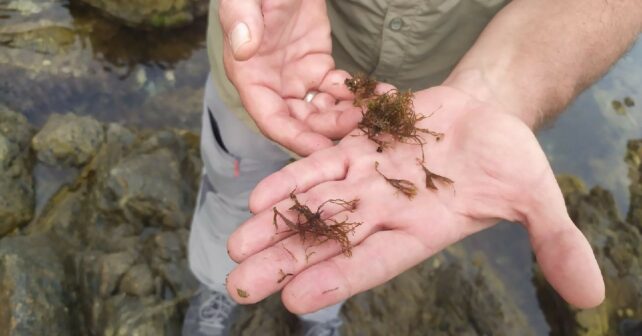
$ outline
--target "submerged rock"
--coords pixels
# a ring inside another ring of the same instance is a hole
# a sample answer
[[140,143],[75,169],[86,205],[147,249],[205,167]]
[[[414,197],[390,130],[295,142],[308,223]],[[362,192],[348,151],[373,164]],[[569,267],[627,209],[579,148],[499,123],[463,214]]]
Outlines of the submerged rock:
[[59,115],[61,114],[54,114],[49,117],[47,122],[44,126],[36,135],[33,139],[32,145],[37,154],[39,160],[51,165],[66,165],[79,166],[85,164],[94,156],[104,139],[104,130],[102,124],[90,117],[84,116],[82,117],[71,114]]
[[[377,335],[461,335],[465,336],[498,335],[536,335],[513,298],[509,296],[490,265],[482,258],[473,258],[465,253],[458,247],[452,247],[397,277],[385,284],[350,298],[344,304],[341,310],[341,317],[344,322],[341,332],[344,336]],[[232,335],[292,335],[298,326],[297,318],[286,311],[280,303],[276,295],[256,305],[241,307],[241,314],[232,329]]]
[[39,335],[72,335],[69,308],[72,295],[65,274],[65,270],[61,261],[57,255],[50,237],[40,236],[31,236],[27,237],[10,237],[0,240],[0,308],[0,335],[14,336]]
[[[623,333],[625,329],[634,330],[634,324],[642,322],[642,243],[642,235],[636,226],[620,219],[612,194],[598,186],[589,191],[576,187],[578,183],[561,182],[566,201],[570,216],[589,241],[594,251],[604,277],[606,288],[606,298],[604,303],[594,309],[578,310],[568,305],[545,281],[539,270],[536,274],[535,281],[539,288],[538,295],[544,312],[551,327],[551,335],[565,335],[602,336],[618,334],[627,336],[639,335],[635,333]],[[641,182],[636,180],[631,183],[637,185]]]
[[629,186],[630,198],[630,205],[627,217],[627,221],[636,226],[642,233],[642,139],[637,140],[632,140],[627,143],[627,152],[625,160],[629,169],[629,178],[631,182]]
[[30,139],[32,133],[32,128],[23,116],[0,105],[0,225],[0,237],[25,224],[32,219],[35,204],[33,182],[31,171],[33,162],[29,147]]
[[194,21],[198,17],[205,15],[208,9],[208,0],[159,0],[155,1],[137,0],[124,1],[120,0],[81,0],[84,2],[103,11],[107,14],[118,19],[128,25],[138,27],[136,26],[162,28],[168,28],[185,25]]
[[120,294],[113,297],[106,301],[104,312],[100,317],[101,330],[104,330],[98,335],[118,336],[141,335],[149,336],[164,335],[180,335],[180,318],[177,314],[176,305],[171,302],[169,304],[153,297],[147,297],[142,299],[128,296],[124,294]]
[[390,282],[367,292],[358,295],[347,301],[342,310],[346,322],[343,335],[500,335],[535,335],[534,331],[512,297],[507,294],[503,284],[494,272],[491,266],[482,258],[473,258],[458,252],[458,247],[453,247],[399,276]]

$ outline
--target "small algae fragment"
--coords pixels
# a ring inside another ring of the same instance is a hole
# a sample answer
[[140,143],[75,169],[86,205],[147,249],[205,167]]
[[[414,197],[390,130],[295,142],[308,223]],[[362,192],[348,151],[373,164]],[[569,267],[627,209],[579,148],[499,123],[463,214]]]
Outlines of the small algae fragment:
[[277,281],[279,284],[285,280],[288,276],[293,276],[293,273],[286,273],[281,269],[279,269],[279,277],[280,277]]
[[417,193],[417,189],[414,183],[410,181],[401,179],[392,179],[385,176],[378,168],[380,162],[375,162],[375,170],[392,186],[411,200]]
[[623,101],[625,106],[630,107],[634,107],[635,105],[635,104],[634,100],[630,97],[625,97]]
[[323,291],[322,294],[327,294],[327,293],[335,291],[339,289],[339,287],[334,287],[336,288],[328,289]]
[[245,291],[239,288],[237,288],[237,293],[241,298],[245,298],[249,297],[249,293],[248,293]]
[[417,160],[418,163],[422,168],[426,176],[426,188],[434,190],[438,189],[436,185],[435,186],[435,181],[443,183],[444,184],[451,185],[455,182],[453,180],[447,177],[436,174],[430,171],[421,160]]
[[620,115],[624,115],[626,114],[626,110],[623,103],[618,100],[613,100],[611,103],[612,107],[616,113]]

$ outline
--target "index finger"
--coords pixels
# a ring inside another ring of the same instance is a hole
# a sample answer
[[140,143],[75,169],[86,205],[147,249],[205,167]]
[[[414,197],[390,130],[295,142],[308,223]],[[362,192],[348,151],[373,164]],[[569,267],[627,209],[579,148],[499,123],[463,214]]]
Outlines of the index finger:
[[305,156],[324,148],[331,147],[334,143],[328,138],[315,132],[302,122],[296,119],[292,116],[286,103],[277,93],[266,87],[254,85],[249,89],[241,94],[241,98],[248,112],[251,116],[262,133],[274,141],[300,155]]

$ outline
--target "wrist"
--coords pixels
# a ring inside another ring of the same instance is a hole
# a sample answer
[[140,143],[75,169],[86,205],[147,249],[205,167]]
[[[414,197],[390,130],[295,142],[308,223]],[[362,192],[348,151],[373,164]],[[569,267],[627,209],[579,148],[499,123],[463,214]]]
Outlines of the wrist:
[[462,70],[455,69],[443,84],[444,85],[459,90],[471,96],[480,101],[497,107],[501,112],[511,114],[517,117],[521,120],[529,127],[533,129],[540,125],[543,121],[543,108],[539,103],[536,95],[522,93],[518,82],[510,80],[509,74],[501,69],[494,69],[490,71],[473,68]]

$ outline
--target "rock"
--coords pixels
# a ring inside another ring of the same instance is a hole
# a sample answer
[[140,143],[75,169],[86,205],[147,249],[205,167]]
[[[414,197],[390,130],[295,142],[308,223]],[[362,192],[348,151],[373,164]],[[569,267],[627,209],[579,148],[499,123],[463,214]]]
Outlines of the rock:
[[32,128],[23,116],[0,105],[0,196],[0,237],[29,222],[33,215],[35,205],[33,179],[31,173],[33,161],[29,148],[30,139],[32,132]]
[[[605,281],[606,289],[606,298],[604,303],[594,309],[578,310],[568,305],[545,281],[540,271],[536,272],[535,281],[538,286],[538,296],[542,307],[551,328],[551,335],[566,335],[601,336],[612,335],[628,325],[634,325],[634,321],[642,321],[642,259],[638,256],[642,255],[642,235],[636,226],[620,219],[611,193],[599,187],[595,187],[589,191],[576,189],[563,189],[570,216],[589,241],[594,251]],[[638,184],[641,182],[633,180],[631,184]],[[632,202],[632,207],[636,207]]]
[[119,291],[133,296],[144,297],[153,293],[154,291],[154,281],[152,273],[147,264],[138,264],[129,269],[129,270],[124,276],[119,287]]
[[165,261],[172,261],[179,260],[185,256],[184,251],[185,251],[181,243],[180,238],[176,233],[169,231],[161,232],[153,236],[155,255],[157,256]]
[[104,133],[103,126],[93,118],[85,116],[81,117],[71,114],[62,115],[56,114],[52,114],[41,130],[36,135],[32,141],[32,145],[37,154],[39,160],[51,165],[66,165],[79,166],[85,164],[94,156],[104,139]]
[[83,277],[79,285],[84,288],[90,293],[93,293],[102,298],[108,297],[114,293],[122,277],[135,263],[138,256],[131,251],[122,252],[107,254],[100,254],[93,252],[80,256],[80,265],[79,270]]
[[198,282],[190,271],[185,271],[190,269],[187,262],[185,259],[183,260],[171,263],[164,263],[155,267],[157,271],[165,281],[165,282],[171,289],[175,297],[188,297],[196,291],[194,291],[198,286]]
[[198,136],[184,131],[133,131],[116,124],[110,124],[105,127],[104,140],[92,159],[80,167],[76,180],[62,187],[43,208],[38,217],[23,232],[30,234],[44,233],[58,237],[70,278],[74,280],[70,293],[75,297],[72,315],[72,334],[89,335],[179,335],[185,305],[198,285],[189,270],[186,258],[187,225],[193,209],[196,196],[200,165],[198,158]]
[[15,145],[8,140],[4,135],[0,134],[0,168],[6,168],[8,167],[13,155],[17,151],[14,147]]
[[120,213],[129,221],[140,225],[163,226],[176,228],[185,225],[187,219],[184,215],[186,196],[182,184],[179,163],[174,153],[167,149],[160,149],[148,154],[136,155],[125,159],[110,170],[106,182],[106,193],[112,197],[117,202],[112,202],[110,207],[117,206],[116,212]]
[[65,270],[52,245],[51,238],[42,236],[31,236],[29,237],[11,237],[0,240],[0,307],[0,335],[14,336],[33,335],[72,335],[69,308],[71,297]]
[[141,299],[120,294],[113,297],[105,302],[104,315],[100,315],[101,332],[96,335],[113,336],[124,336],[135,335],[146,336],[169,335],[180,335],[180,318],[176,312],[176,302],[161,302],[152,297],[149,297]]
[[185,25],[194,21],[198,17],[205,15],[208,9],[208,1],[204,0],[160,0],[156,1],[136,0],[127,1],[117,0],[81,0],[84,2],[103,11],[107,14],[118,19],[128,25],[138,27],[168,28]]

